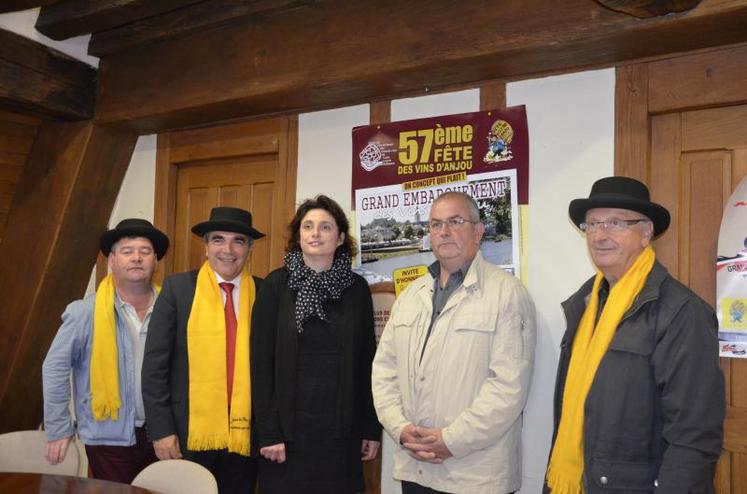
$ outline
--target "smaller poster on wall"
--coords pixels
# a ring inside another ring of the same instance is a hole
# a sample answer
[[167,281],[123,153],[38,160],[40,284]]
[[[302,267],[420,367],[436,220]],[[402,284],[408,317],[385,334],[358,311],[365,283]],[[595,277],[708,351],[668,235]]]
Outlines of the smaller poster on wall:
[[717,315],[719,323],[719,352],[721,357],[747,358],[747,177],[740,182],[727,202],[722,219],[717,248],[718,256],[716,266],[717,296]]
[[428,223],[432,202],[442,194],[451,191],[464,192],[476,200],[480,210],[480,217],[486,228],[481,250],[487,260],[518,276],[520,269],[520,221],[519,204],[526,204],[528,196],[528,140],[525,108],[521,106],[507,109],[436,117],[360,127],[353,129],[353,177],[352,190],[357,232],[360,248],[358,271],[371,282],[393,281],[397,295],[412,281],[425,274],[427,268],[435,259],[431,250]]

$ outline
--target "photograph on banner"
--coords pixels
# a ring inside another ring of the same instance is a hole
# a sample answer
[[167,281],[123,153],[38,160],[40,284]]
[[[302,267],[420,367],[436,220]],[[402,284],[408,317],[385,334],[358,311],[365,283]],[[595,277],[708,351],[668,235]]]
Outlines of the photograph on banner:
[[510,169],[471,175],[459,173],[433,179],[438,185],[423,186],[412,182],[366,189],[356,190],[356,221],[360,250],[359,254],[360,270],[373,281],[394,281],[397,294],[408,283],[424,274],[427,266],[434,262],[435,258],[431,250],[428,222],[432,203],[442,193],[452,191],[464,192],[474,198],[480,208],[480,218],[485,227],[481,250],[486,260],[499,266],[515,275],[519,265],[518,202],[514,190],[516,182],[516,170]]
[[727,201],[722,219],[717,248],[718,256],[716,264],[717,298],[717,313],[719,324],[719,353],[721,357],[747,358],[747,179],[743,179]]
[[422,275],[435,259],[431,251],[428,225],[431,203],[442,193],[448,191],[462,191],[473,197],[479,205],[481,218],[486,227],[482,251],[487,260],[518,276],[520,268],[519,231],[520,219],[519,206],[528,204],[528,135],[525,106],[410,120],[353,128],[353,168],[351,190],[356,226],[361,249],[357,271],[371,283],[393,281],[397,295],[410,282]]

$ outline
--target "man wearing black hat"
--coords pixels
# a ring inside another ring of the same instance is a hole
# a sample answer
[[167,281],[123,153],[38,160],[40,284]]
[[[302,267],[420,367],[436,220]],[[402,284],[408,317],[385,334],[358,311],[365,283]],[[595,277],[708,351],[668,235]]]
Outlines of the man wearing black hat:
[[716,316],[709,305],[667,273],[666,269],[657,261],[650,241],[665,232],[671,220],[667,209],[650,201],[647,186],[628,177],[608,177],[596,181],[588,198],[572,200],[569,207],[570,218],[585,235],[590,255],[598,273],[562,304],[568,325],[562,340],[555,393],[553,443],[546,478],[545,492],[573,494],[605,492],[714,493],[713,478],[723,439],[722,424],[725,412],[724,382],[718,359]]
[[200,269],[174,275],[166,279],[161,295],[154,309],[150,332],[147,338],[143,368],[143,391],[149,435],[159,459],[183,458],[200,463],[215,475],[220,493],[253,492],[256,475],[256,462],[251,456],[251,388],[249,364],[249,338],[251,330],[251,311],[261,279],[250,276],[247,264],[254,240],[265,235],[253,228],[251,214],[243,209],[228,207],[212,208],[209,220],[195,225],[191,231],[204,239],[207,260]]
[[[169,239],[148,221],[141,219],[124,219],[115,228],[104,233],[100,239],[101,252],[108,257],[110,274],[101,281],[96,293],[68,305],[62,317],[63,322],[48,352],[43,365],[44,417],[47,438],[46,457],[50,463],[56,464],[64,460],[71,440],[76,432],[85,446],[89,464],[95,478],[130,483],[139,471],[156,460],[143,428],[145,417],[140,382],[140,371],[145,341],[158,288],[151,281],[157,263],[168,250]],[[71,373],[72,374],[76,422],[71,421],[69,410]]]

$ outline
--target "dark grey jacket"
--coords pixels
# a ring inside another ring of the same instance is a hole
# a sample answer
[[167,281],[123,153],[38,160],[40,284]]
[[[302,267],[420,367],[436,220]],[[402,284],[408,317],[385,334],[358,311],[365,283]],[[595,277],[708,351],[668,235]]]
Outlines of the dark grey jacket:
[[[710,306],[669,274],[663,266],[656,262],[641,292],[621,322],[607,352],[601,361],[585,403],[584,432],[584,485],[586,494],[606,492],[625,493],[689,494],[712,493],[715,464],[721,452],[723,436],[722,424],[725,412],[724,379],[719,366],[716,316]],[[553,445],[556,437],[562,408],[562,399],[571,353],[573,339],[593,285],[593,277],[563,304],[568,327],[561,342],[560,357],[555,391]]]

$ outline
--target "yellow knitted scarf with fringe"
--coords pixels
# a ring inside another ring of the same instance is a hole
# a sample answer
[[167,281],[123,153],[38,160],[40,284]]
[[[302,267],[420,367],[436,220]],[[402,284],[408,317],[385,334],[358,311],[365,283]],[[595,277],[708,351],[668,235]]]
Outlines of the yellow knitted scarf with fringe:
[[[115,284],[111,273],[101,281],[97,290],[94,307],[94,319],[92,349],[90,367],[91,406],[94,419],[100,421],[110,419],[116,421],[121,403],[119,391],[118,356],[118,350],[116,341],[115,292]],[[153,286],[157,293],[160,292],[160,286],[154,282]]]
[[582,476],[584,469],[583,434],[584,418],[584,405],[597,370],[624,315],[630,308],[641,290],[654,264],[655,256],[652,246],[648,246],[638,257],[630,268],[612,288],[599,320],[595,325],[599,302],[598,292],[603,278],[602,273],[597,272],[589,302],[581,319],[573,342],[572,351],[563,397],[561,418],[547,473],[547,484],[553,494],[583,494]]
[[189,370],[189,421],[187,445],[188,449],[198,451],[223,449],[246,456],[250,454],[251,395],[249,358],[252,309],[256,293],[255,283],[246,266],[242,270],[239,292],[239,312],[237,328],[233,384],[230,414],[228,408],[226,361],[226,334],[224,304],[216,276],[206,260],[199,271],[194,298],[187,326],[187,339]]

